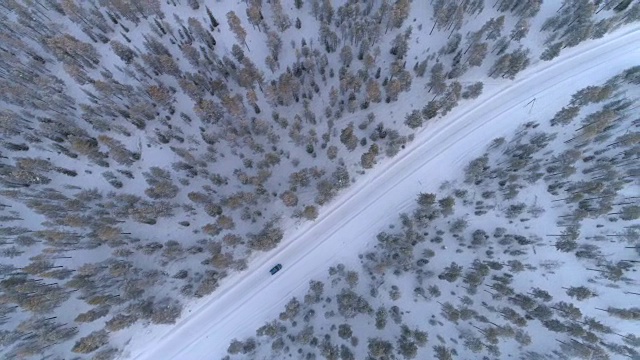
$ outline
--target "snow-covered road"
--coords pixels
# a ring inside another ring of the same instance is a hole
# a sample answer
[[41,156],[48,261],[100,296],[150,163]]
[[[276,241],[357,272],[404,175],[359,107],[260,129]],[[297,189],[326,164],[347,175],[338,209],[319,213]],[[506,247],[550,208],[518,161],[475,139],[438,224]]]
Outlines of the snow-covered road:
[[[509,134],[524,121],[547,119],[560,108],[549,105],[565,103],[573,92],[588,85],[600,83],[625,68],[640,64],[640,26],[625,28],[604,38],[568,50],[552,62],[538,63],[521,73],[516,80],[497,87],[487,87],[481,97],[456,109],[448,116],[426,126],[411,144],[395,158],[385,160],[337,198],[332,204],[322,209],[322,214],[316,221],[288,231],[285,242],[276,251],[253,260],[246,272],[231,276],[214,295],[203,301],[173,327],[153,331],[135,338],[129,346],[128,357],[139,360],[187,359],[219,359],[225,355],[227,346],[232,339],[248,337],[267,320],[277,317],[293,293],[302,293],[311,278],[323,277],[328,266],[343,258],[356,256],[385,226],[414,201],[416,193],[422,190],[434,191],[440,182],[454,178],[469,160],[480,155],[490,139]],[[284,268],[274,276],[269,275],[269,267],[281,262]],[[535,98],[533,107],[525,106]]]

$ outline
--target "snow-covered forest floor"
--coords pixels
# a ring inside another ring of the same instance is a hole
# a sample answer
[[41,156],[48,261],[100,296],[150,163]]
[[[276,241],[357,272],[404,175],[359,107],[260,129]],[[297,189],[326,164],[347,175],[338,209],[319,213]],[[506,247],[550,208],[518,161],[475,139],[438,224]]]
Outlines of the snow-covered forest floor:
[[[222,357],[226,349],[217,345],[234,338],[244,338],[265,324],[264,314],[277,318],[293,297],[304,303],[293,322],[268,322],[288,329],[257,339],[266,346],[239,358],[284,358],[288,352],[295,358],[304,357],[294,352],[301,347],[304,355],[321,353],[326,348],[316,346],[306,347],[314,336],[320,341],[326,333],[334,339],[340,324],[362,324],[352,333],[362,340],[379,337],[396,344],[401,327],[374,329],[374,317],[345,315],[333,306],[339,293],[347,287],[362,295],[373,308],[397,306],[410,316],[401,324],[426,331],[431,337],[456,338],[462,330],[449,323],[441,329],[426,325],[432,314],[441,318],[439,306],[428,306],[437,300],[425,292],[431,289],[443,304],[453,290],[456,294],[451,302],[459,307],[459,297],[463,295],[495,305],[504,299],[511,308],[508,297],[494,299],[475,284],[480,293],[468,294],[469,284],[454,284],[434,277],[454,261],[463,269],[475,268],[478,260],[515,276],[514,282],[528,290],[538,284],[547,291],[568,302],[565,288],[586,286],[611,286],[615,288],[586,304],[577,303],[588,316],[607,323],[610,315],[596,311],[611,306],[624,307],[634,303],[627,295],[637,284],[637,275],[629,272],[625,284],[597,281],[597,273],[584,273],[584,269],[599,262],[577,261],[575,254],[559,252],[554,248],[558,236],[549,229],[564,233],[566,223],[555,223],[572,210],[548,192],[540,177],[554,169],[546,166],[552,159],[551,153],[561,153],[569,147],[562,142],[574,136],[576,126],[560,129],[549,122],[565,102],[570,102],[574,93],[590,84],[603,83],[622,69],[635,63],[634,58],[619,55],[636,53],[637,32],[630,31],[612,40],[586,44],[548,68],[529,69],[522,81],[507,85],[481,106],[455,109],[452,113],[453,123],[431,125],[425,136],[409,146],[405,154],[380,164],[381,175],[363,177],[362,181],[337,199],[317,222],[292,234],[293,241],[257,267],[255,272],[222,286],[220,294],[162,335],[156,332],[135,346],[134,357],[139,359],[192,357],[197,358]],[[536,153],[544,153],[544,159],[536,159],[518,173],[510,175],[509,183],[524,180],[517,186],[500,184],[494,175],[474,174],[480,178],[489,178],[488,189],[463,182],[440,184],[448,179],[464,179],[465,161],[482,155],[491,142],[489,154],[497,157],[489,163],[503,163],[515,151],[519,161]],[[620,227],[617,218],[604,219],[602,214],[593,214],[593,218],[603,218],[599,228],[580,228],[582,238],[603,240],[601,235],[612,231],[629,237],[608,251],[617,255],[597,259],[615,263],[621,258],[635,256],[633,250],[623,248],[637,240],[637,229],[627,233],[614,230],[633,226],[629,218]],[[501,343],[499,348],[486,348],[504,355],[539,352],[550,354],[557,344],[533,323],[519,325],[535,339],[531,344]],[[327,274],[327,269],[338,264],[348,269],[340,275],[346,279],[322,294],[322,303],[307,303],[307,279],[312,279],[310,286],[327,288],[337,280]],[[448,200],[428,210],[435,220],[416,221],[424,210],[415,200],[418,191],[443,195]],[[392,249],[381,248],[376,237],[380,232],[395,233],[394,227],[403,229],[399,236],[404,243],[395,244]],[[372,280],[371,275],[389,271],[396,265],[386,251],[402,254],[403,275],[387,274]],[[350,339],[336,340],[330,346],[347,346],[359,358],[366,358],[367,347],[349,346]],[[537,144],[542,133],[555,134],[556,138],[543,149],[526,148],[526,144]],[[638,190],[637,181],[626,184],[621,199],[632,198]],[[270,279],[267,269],[278,261],[284,263],[285,269]],[[585,242],[580,245],[594,257],[602,244]],[[465,333],[486,321],[479,317],[467,319]],[[634,334],[634,323],[628,322],[615,329],[617,333]],[[375,265],[362,263],[364,254],[387,259]],[[626,131],[632,116],[615,128],[618,134],[638,134]],[[386,296],[395,285],[403,296],[398,302]],[[454,206],[442,219],[437,208],[452,202]],[[539,101],[549,101],[544,108],[531,107],[534,93]],[[424,349],[416,358],[434,358],[433,354]],[[456,347],[461,359],[476,357]],[[621,164],[631,165],[626,171],[631,173],[637,164],[624,159]],[[347,286],[350,278],[360,279],[360,286]],[[286,345],[286,351],[274,350],[273,343]],[[624,91],[620,93],[632,100],[637,95]],[[584,116],[597,108],[585,106]],[[315,317],[301,318],[309,312],[316,313]],[[589,178],[583,173],[572,181]],[[529,176],[531,169],[537,169],[538,174]],[[577,164],[576,173],[585,169]],[[487,279],[484,286],[494,286]],[[251,340],[243,339],[247,347]]]
[[[640,94],[636,83],[620,83],[625,73],[598,89],[619,94],[591,100],[570,102],[580,109],[574,118],[561,115],[527,122],[511,135],[494,139],[484,154],[468,164],[464,175],[456,177],[465,181],[444,182],[440,187],[424,186],[415,203],[378,234],[368,250],[359,255],[359,264],[353,256],[334,257],[336,263],[309,283],[308,291],[296,290],[277,318],[267,322],[252,337],[233,341],[228,350],[236,358],[317,357],[322,358],[433,358],[474,358],[481,354],[496,358],[517,354],[522,359],[565,358],[638,358],[639,339],[637,333],[638,307],[632,297],[638,296],[638,242],[640,236],[638,196],[637,149],[623,145],[638,140],[632,102]],[[604,132],[592,132],[593,121],[603,121]],[[360,240],[364,237],[350,232],[349,239]],[[610,110],[617,115],[604,120]],[[239,310],[239,319],[249,315]],[[553,119],[562,123],[552,127]],[[609,179],[604,187],[600,179]]]
[[[236,283],[263,289],[277,279],[268,277],[269,258],[281,256],[285,269],[287,249],[303,249],[312,257],[318,236],[294,236],[320,230],[337,209],[348,210],[335,234],[354,224],[348,220],[380,196],[372,186],[389,171],[413,171],[406,159],[432,141],[450,141],[455,133],[465,150],[438,167],[438,182],[430,175],[402,192],[403,198],[368,230],[376,233],[402,210],[413,213],[415,191],[432,191],[442,203],[425,227],[425,239],[466,221],[471,230],[502,226],[516,232],[493,216],[523,202],[528,207],[557,199],[546,193],[545,185],[579,180],[579,174],[597,160],[619,170],[599,169],[595,190],[619,202],[597,202],[615,218],[636,219],[637,155],[625,158],[619,168],[611,153],[623,145],[637,152],[637,137],[601,149],[577,147],[583,154],[598,153],[573,170],[545,164],[536,169],[534,152],[512,175],[486,170],[483,174],[505,182],[505,189],[471,191],[447,197],[451,190],[464,187],[457,170],[476,150],[496,136],[469,117],[505,98],[518,84],[576,56],[594,59],[570,64],[596,68],[606,60],[618,64],[587,78],[565,78],[573,84],[551,91],[553,79],[527,85],[533,93],[525,104],[526,116],[515,112],[513,121],[497,133],[508,138],[509,130],[532,121],[547,130],[548,119],[576,89],[602,82],[633,64],[638,53],[596,52],[597,45],[637,33],[640,4],[629,1],[568,0],[564,2],[518,1],[366,1],[243,1],[158,0],[134,1],[13,0],[0,2],[0,201],[0,345],[0,355],[7,358],[106,359],[150,354],[162,335],[172,336],[172,324],[188,324],[200,310],[223,299]],[[622,137],[620,124],[633,120],[634,104],[603,110],[597,119],[587,115],[612,101],[634,101],[637,72],[632,71],[611,90],[582,94],[561,116],[598,121],[584,128],[596,133],[573,141]],[[387,276],[397,257],[354,263],[355,256],[366,248],[365,242],[344,240],[341,254],[362,279],[353,289],[367,290],[368,271],[378,275],[373,281],[398,282],[405,293],[411,284]],[[588,238],[609,235],[621,245],[628,235],[619,226],[623,220],[598,223],[590,205],[571,198],[584,213],[575,214]],[[623,272],[619,280],[626,284],[625,271],[633,271],[634,259],[610,257],[608,252],[595,256],[594,272]],[[280,304],[337,257],[319,257],[322,261],[305,270],[304,283],[291,283],[259,321],[266,321]],[[524,237],[538,236],[552,249],[538,230],[553,228],[563,208],[546,207]],[[512,148],[503,143],[486,162],[499,169],[499,153]],[[217,338],[209,346],[223,355],[230,339]],[[517,170],[544,173],[529,186]],[[548,234],[576,242],[574,223],[563,233]],[[569,125],[559,132],[550,148],[565,151],[555,144],[573,130]],[[313,340],[302,352],[327,357]],[[451,233],[445,254],[447,260],[457,259]],[[428,264],[435,275],[451,264],[433,261]],[[582,252],[580,245],[561,243],[560,251]],[[467,249],[460,262],[474,260],[479,249]],[[516,194],[506,203],[502,197],[516,192],[539,195],[540,200]],[[510,350],[484,340],[486,351]],[[431,150],[445,155],[453,150],[434,143]],[[365,188],[370,199],[348,201]],[[363,343],[352,347],[363,358],[366,352],[363,334]],[[435,185],[447,179],[454,185],[436,190]],[[240,352],[253,359],[250,342]],[[443,291],[442,303],[458,301]],[[251,333],[238,333],[222,327],[220,331],[243,337]],[[474,134],[475,144],[467,143],[462,134]],[[456,241],[472,235],[462,228]],[[612,296],[599,295],[604,307]],[[189,357],[210,356],[205,353],[185,354]],[[265,272],[260,283],[254,271]],[[522,102],[526,92],[511,99]],[[580,155],[568,154],[577,163]]]

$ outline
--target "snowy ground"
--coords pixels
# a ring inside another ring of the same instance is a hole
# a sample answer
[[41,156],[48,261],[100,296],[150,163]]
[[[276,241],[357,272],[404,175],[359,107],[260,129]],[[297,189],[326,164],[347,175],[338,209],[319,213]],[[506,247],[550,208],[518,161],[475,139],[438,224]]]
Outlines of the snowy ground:
[[[331,204],[314,223],[308,223],[294,229],[288,229],[284,243],[276,252],[265,255],[252,261],[248,271],[228,277],[216,293],[206,300],[192,304],[188,314],[174,326],[145,329],[145,333],[133,338],[122,358],[147,359],[206,359],[223,357],[231,339],[248,337],[268,319],[275,318],[292,295],[304,292],[309,279],[322,276],[328,266],[339,261],[350,262],[385,225],[412,202],[419,191],[433,189],[441,182],[453,178],[467,161],[478,156],[491,139],[512,133],[525,115],[529,120],[548,119],[557,109],[552,105],[565,103],[573,92],[588,85],[604,81],[622,69],[635,65],[640,57],[640,27],[634,26],[566,51],[553,62],[539,64],[522,72],[515,81],[499,87],[486,87],[483,95],[473,103],[482,105],[473,107],[469,105],[456,108],[446,120],[427,125],[411,144],[394,159],[381,163],[375,170],[367,174]],[[275,276],[270,276],[268,270],[274,263],[283,263],[284,269]],[[536,98],[533,109],[526,105]]]

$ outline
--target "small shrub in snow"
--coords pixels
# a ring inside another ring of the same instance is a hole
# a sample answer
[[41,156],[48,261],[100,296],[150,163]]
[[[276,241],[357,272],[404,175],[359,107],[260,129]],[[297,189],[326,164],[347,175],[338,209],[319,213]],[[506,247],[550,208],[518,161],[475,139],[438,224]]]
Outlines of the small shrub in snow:
[[281,334],[286,332],[286,327],[281,323],[275,320],[274,321],[267,323],[261,327],[256,330],[256,336],[267,336],[273,338]]
[[319,181],[316,187],[318,194],[314,200],[317,204],[322,205],[333,198],[337,192],[333,184],[328,180],[324,179]]
[[318,216],[318,211],[316,206],[310,205],[305,207],[302,213],[302,215],[305,219],[310,220],[315,220]]
[[109,347],[98,351],[91,359],[92,360],[113,360],[117,358],[121,351],[116,348],[112,347]]
[[522,203],[517,203],[519,204],[514,204],[509,206],[506,210],[505,212],[506,216],[508,219],[512,219],[516,218],[522,214],[526,208],[526,204]]
[[72,349],[73,352],[78,353],[90,353],[107,344],[109,338],[108,334],[104,329],[99,331],[95,331],[86,336],[79,339],[75,344]]
[[389,293],[390,298],[394,301],[398,300],[401,296],[401,294],[400,290],[397,285],[392,285],[390,290]]
[[444,271],[439,275],[438,276],[439,279],[448,281],[449,282],[454,282],[458,279],[461,274],[462,270],[462,267],[457,264],[458,263],[453,262],[447,267],[445,267]]
[[222,207],[220,205],[213,203],[207,203],[204,208],[205,211],[209,216],[214,217],[221,215],[223,211]]
[[171,182],[170,172],[156,167],[151,167],[149,173],[144,173],[146,180],[150,187],[145,190],[146,195],[153,199],[172,199],[177,195],[179,188]]
[[351,151],[355,150],[358,144],[358,139],[356,135],[354,133],[354,127],[353,123],[351,123],[341,131],[340,138],[341,143],[343,143],[348,150]]
[[453,353],[454,350],[445,347],[445,346],[441,345],[437,345],[433,347],[434,355],[437,360],[454,360]]
[[516,273],[521,272],[525,270],[525,267],[520,261],[516,260],[509,260],[507,263],[509,267],[509,271],[512,273]]
[[566,293],[571,297],[576,299],[580,301],[595,297],[599,295],[594,291],[584,286],[580,286],[578,287],[571,287],[567,289]]
[[444,318],[453,323],[458,324],[458,320],[460,319],[460,313],[453,305],[448,302],[444,302],[446,303],[442,304],[441,313]]
[[[327,359],[338,359],[339,353],[339,347],[336,345],[332,344],[332,343],[328,337],[328,335],[327,334],[318,347],[322,356]],[[314,359],[314,354],[311,355],[310,359]]]
[[573,240],[558,240],[555,244],[555,246],[558,251],[565,252],[570,252],[576,249],[578,246],[577,242]]
[[435,100],[431,100],[425,105],[421,111],[422,115],[426,121],[436,117],[438,113],[442,107],[440,101]]
[[102,317],[106,316],[109,312],[110,309],[109,306],[100,306],[102,307],[95,308],[88,311],[84,313],[80,313],[74,320],[76,322],[92,322]]
[[435,204],[436,200],[436,195],[432,193],[420,193],[418,196],[417,202],[420,206],[425,207],[429,207]]
[[461,95],[463,99],[474,99],[481,95],[481,94],[483,90],[483,83],[481,82],[477,82],[467,86]]
[[374,311],[373,310],[367,301],[361,296],[352,291],[347,289],[343,289],[341,293],[337,295],[338,309],[339,313],[346,318],[352,318],[359,314],[368,314]]
[[281,337],[279,337],[272,342],[271,346],[272,352],[273,350],[276,354],[277,353],[281,351],[285,348],[285,343],[283,338]]
[[451,215],[453,213],[453,209],[455,205],[455,200],[453,197],[449,196],[438,201],[442,214],[445,216]]
[[441,293],[437,285],[432,285],[427,288],[428,292],[431,297],[438,297],[442,294]]
[[279,317],[281,321],[291,320],[293,321],[300,311],[301,303],[294,297],[289,301],[285,307],[285,311],[281,313]]
[[640,308],[636,307],[626,309],[622,308],[608,307],[606,311],[613,316],[625,320],[636,320],[634,321],[640,320]]
[[266,251],[275,248],[282,239],[283,237],[283,230],[276,226],[275,221],[269,221],[258,234],[250,234],[250,239],[248,243],[250,248],[254,250]]
[[350,338],[351,337],[353,333],[352,332],[351,326],[348,324],[342,324],[338,326],[338,336],[341,338],[346,340]]
[[334,145],[330,145],[327,149],[327,158],[330,160],[334,160],[337,156],[338,152],[338,148]]
[[304,345],[309,343],[312,339],[314,335],[314,327],[309,325],[307,325],[296,335],[295,342]]
[[202,232],[206,234],[211,236],[215,236],[219,235],[222,231],[222,227],[221,229],[218,225],[211,223],[208,224],[202,227]]
[[475,159],[470,162],[467,166],[465,170],[465,183],[474,184],[478,184],[482,182],[484,178],[486,178],[489,167],[488,163],[489,159],[488,155],[484,154],[483,156]]
[[462,218],[457,218],[459,219],[454,220],[450,228],[450,232],[455,234],[460,233],[464,231],[468,225],[468,221],[466,219]]
[[350,288],[354,288],[358,283],[359,277],[358,273],[354,271],[348,271],[346,274],[345,279]]
[[406,115],[405,121],[405,125],[406,125],[412,129],[415,129],[423,125],[423,118],[421,112],[417,110],[413,110],[412,112]]
[[623,207],[621,212],[616,212],[609,215],[618,214],[619,214],[621,219],[626,221],[635,220],[639,218],[640,218],[640,206],[634,205],[629,205],[631,206],[627,206]]
[[322,296],[324,289],[324,283],[320,281],[311,280],[309,283],[309,289],[307,294],[304,299],[305,304],[314,304],[322,301]]
[[543,301],[544,302],[548,302],[552,300],[553,298],[548,292],[539,288],[533,288],[531,292],[532,296]]
[[542,305],[535,306],[535,302],[534,304],[525,303],[517,304],[522,307],[526,310],[525,307],[531,307],[531,312],[530,310],[528,314],[533,317],[541,321],[547,320],[553,318],[553,313],[549,307],[545,305],[541,304]]
[[351,349],[343,344],[341,344],[340,347],[340,359],[343,360],[355,360],[355,357],[352,352]]
[[231,230],[235,229],[235,223],[232,217],[226,216],[227,215],[222,215],[216,219],[216,226],[224,230]]
[[106,329],[113,332],[124,329],[130,326],[135,323],[138,319],[137,315],[129,314],[117,314],[107,321],[105,325]]
[[227,350],[228,354],[240,354],[238,353],[247,354],[252,353],[257,347],[256,341],[252,336],[243,342],[236,339],[232,340],[232,341]]
[[227,245],[234,247],[242,243],[242,239],[240,236],[233,234],[226,234],[223,238],[223,242]]
[[156,302],[154,302],[152,312],[150,319],[152,323],[157,324],[174,324],[181,314],[182,308],[182,304],[177,300],[167,297],[166,297]]
[[489,237],[485,231],[481,229],[478,229],[473,232],[472,237],[471,244],[475,246],[482,246],[486,244],[486,241]]
[[391,317],[395,324],[399,324],[398,325],[402,323],[402,314],[399,307],[394,305],[390,307],[389,312],[390,317]]
[[389,359],[393,357],[393,345],[388,341],[384,340],[380,338],[369,338],[368,343],[368,352],[370,357],[376,359]]
[[361,166],[366,169],[372,168],[375,164],[375,159],[379,152],[379,148],[377,144],[372,144],[369,148],[367,152],[362,154],[361,157]]
[[396,343],[397,352],[406,359],[414,359],[417,355],[418,346],[416,344],[410,337],[403,334],[398,339]]
[[500,238],[501,237],[506,233],[507,229],[502,227],[498,227],[496,228],[495,228],[493,236],[496,238]]
[[388,157],[393,157],[398,154],[401,149],[404,148],[408,140],[407,136],[401,136],[397,130],[388,130],[388,134],[387,139],[385,153]]
[[561,343],[560,346],[562,350],[562,354],[568,356],[569,358],[588,359],[610,359],[609,353],[601,347],[592,343],[578,341],[574,340],[569,343]]
[[555,114],[551,121],[551,126],[560,125],[567,125],[578,115],[580,111],[580,107],[576,106],[570,106],[568,107],[564,107]]
[[386,327],[387,321],[387,310],[383,307],[381,307],[376,311],[375,316],[375,325],[378,330],[382,330]]
[[172,260],[177,258],[183,256],[185,250],[184,249],[180,243],[174,240],[167,240],[169,241],[165,242],[164,247],[162,252],[162,256],[166,259],[170,259]]
[[221,276],[218,272],[210,270],[206,270],[204,276],[196,290],[194,294],[195,297],[202,297],[211,293],[219,286],[218,282]]
[[294,192],[289,190],[287,190],[280,195],[280,198],[287,207],[291,207],[296,206],[298,202],[298,198]]

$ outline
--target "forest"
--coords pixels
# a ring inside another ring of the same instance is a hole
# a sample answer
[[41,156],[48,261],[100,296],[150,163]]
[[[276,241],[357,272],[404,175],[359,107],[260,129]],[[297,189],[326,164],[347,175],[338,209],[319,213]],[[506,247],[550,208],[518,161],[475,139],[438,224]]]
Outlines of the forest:
[[[254,259],[277,248],[295,228],[312,222],[342,193],[381,163],[391,162],[435,123],[452,121],[448,115],[457,108],[473,107],[482,94],[514,81],[525,69],[550,63],[572,48],[638,25],[640,3],[629,0],[461,0],[344,0],[248,0],[236,2],[214,0],[5,0],[0,2],[0,273],[0,357],[10,359],[127,359],[129,342],[146,328],[175,325],[189,305],[212,296],[230,275],[246,272]],[[333,359],[452,358],[497,357],[518,353],[525,359],[570,358],[601,359],[638,358],[638,307],[618,305],[620,297],[637,304],[640,227],[637,99],[640,68],[632,67],[577,92],[549,119],[516,119],[521,129],[507,138],[487,139],[486,155],[472,160],[457,177],[431,192],[416,192],[415,206],[378,233],[375,248],[363,249],[352,265],[334,264],[323,279],[311,280],[308,293],[292,298],[278,319],[269,320],[250,337],[219,345],[230,359],[278,358]],[[546,287],[527,285],[538,277],[552,278],[579,272],[570,286],[545,280]],[[422,323],[408,323],[402,312],[427,302]],[[538,336],[556,342],[535,347]],[[537,103],[526,112],[553,105]]]
[[[473,358],[500,359],[518,353],[518,359],[635,359],[640,355],[637,322],[640,314],[637,270],[640,235],[637,173],[640,132],[627,130],[638,121],[634,116],[634,101],[639,95],[640,67],[633,67],[600,85],[585,87],[572,95],[572,101],[544,122],[525,122],[512,136],[493,139],[482,156],[467,163],[457,180],[440,184],[437,193],[417,193],[411,211],[402,213],[376,236],[375,243],[348,266],[340,262],[329,268],[325,278],[309,280],[308,290],[290,299],[277,318],[269,320],[250,337],[231,341],[226,359],[280,358],[321,359],[469,359]],[[557,227],[557,233],[549,233],[549,227]]]

